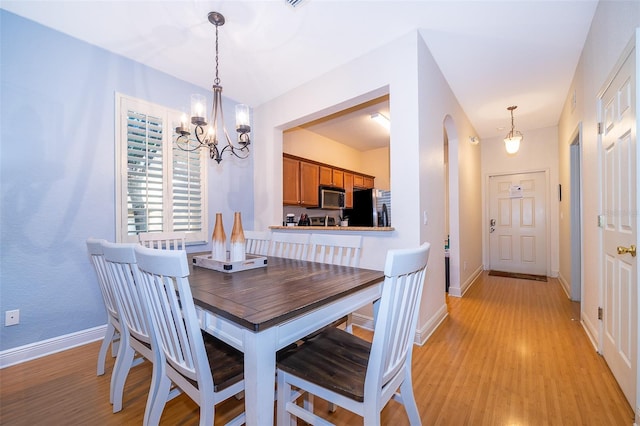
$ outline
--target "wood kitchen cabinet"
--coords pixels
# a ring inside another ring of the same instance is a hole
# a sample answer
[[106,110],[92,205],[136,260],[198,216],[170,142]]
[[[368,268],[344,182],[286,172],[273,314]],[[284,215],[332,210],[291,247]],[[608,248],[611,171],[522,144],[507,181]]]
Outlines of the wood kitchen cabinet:
[[345,189],[345,208],[353,208],[353,189],[369,189],[374,187],[374,177],[367,175],[321,163],[288,154],[283,154],[283,204],[288,205],[308,207],[317,207],[319,203],[319,186],[331,186]]
[[284,157],[283,157],[283,205],[298,205],[300,200],[300,161]]
[[353,189],[354,173],[344,172],[344,178],[345,200],[345,208],[353,208]]
[[344,188],[344,171],[325,166],[319,166],[319,175],[320,185],[325,186],[331,186],[333,187]]
[[354,181],[353,186],[358,189],[369,189],[374,188],[374,177],[362,175],[354,174]]
[[319,204],[319,167],[318,165],[301,161],[300,164],[300,205],[307,207],[317,207]]
[[366,189],[370,189],[374,188],[374,177],[364,176],[363,180],[364,188]]
[[283,204],[310,207],[317,207],[319,203],[318,193],[319,181],[319,165],[285,157],[283,157]]
[[333,186],[340,188],[344,188],[344,172],[341,170],[332,169]]

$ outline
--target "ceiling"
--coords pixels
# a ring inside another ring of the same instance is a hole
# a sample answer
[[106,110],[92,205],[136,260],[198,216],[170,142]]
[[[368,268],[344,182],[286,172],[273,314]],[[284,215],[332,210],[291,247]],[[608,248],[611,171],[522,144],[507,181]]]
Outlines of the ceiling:
[[[152,67],[210,90],[214,76],[214,27],[207,19],[208,12],[214,10],[224,14],[227,23],[219,29],[220,77],[225,97],[256,107],[359,56],[415,30],[419,31],[480,138],[503,136],[510,130],[509,105],[519,105],[514,113],[516,128],[526,134],[526,130],[556,125],[597,5],[597,0],[503,0],[499,1],[419,0],[305,0],[294,8],[285,0],[244,1],[154,0],[44,0],[2,0],[1,8]],[[351,109],[347,115],[309,125],[308,129],[341,142],[367,147],[388,143],[388,133],[375,127],[365,130],[360,122],[371,113],[369,104],[359,113]],[[375,107],[388,110],[388,100]]]

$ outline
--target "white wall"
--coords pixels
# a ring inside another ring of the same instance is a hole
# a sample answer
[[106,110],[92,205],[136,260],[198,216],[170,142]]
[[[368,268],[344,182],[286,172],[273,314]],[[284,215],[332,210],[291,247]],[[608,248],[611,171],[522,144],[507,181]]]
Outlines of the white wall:
[[[597,9],[559,121],[559,152],[563,191],[569,196],[571,189],[569,183],[569,145],[573,135],[581,123],[583,129],[581,150],[582,158],[582,243],[583,249],[581,319],[595,345],[600,341],[600,322],[597,318],[597,308],[601,305],[600,242],[601,234],[597,224],[597,217],[600,213],[600,196],[598,142],[597,127],[598,93],[602,88],[627,44],[636,34],[640,25],[640,1],[600,1]],[[570,269],[572,253],[564,248],[560,253],[562,276],[571,278]],[[567,240],[571,224],[569,215],[563,210],[564,220],[560,221],[562,241],[562,247],[569,247]],[[576,107],[572,109],[571,100],[575,90],[576,96]]]
[[[429,332],[446,314],[444,291],[444,210],[443,119],[449,113],[461,129],[460,133],[467,133],[471,126],[418,33],[413,31],[405,36],[255,109],[254,124],[262,138],[256,145],[256,157],[262,160],[255,163],[254,177],[255,193],[255,219],[258,230],[281,222],[282,200],[282,130],[389,93],[393,119],[390,132],[390,183],[393,196],[394,233],[368,233],[364,239],[361,266],[381,270],[388,248],[414,247],[426,241],[432,242],[430,263],[419,322],[419,331]],[[423,212],[427,212],[428,224],[423,224]]]
[[507,154],[504,145],[503,137],[486,139],[481,140],[482,158],[483,193],[484,204],[483,217],[484,261],[486,270],[490,262],[488,240],[488,184],[489,176],[493,175],[539,171],[546,171],[548,183],[547,194],[548,241],[547,239],[548,255],[547,275],[552,276],[557,276],[559,267],[558,242],[558,220],[559,216],[558,187],[558,145],[557,126],[531,130],[517,129],[517,115],[515,119],[516,129],[521,130],[524,136],[519,152],[514,155]]
[[448,138],[448,155],[449,167],[445,172],[449,187],[449,207],[448,222],[450,249],[450,281],[449,296],[462,296],[483,269],[482,255],[483,251],[482,242],[482,189],[481,166],[481,146],[469,144],[469,137],[475,135],[474,129],[466,125],[460,133],[456,128],[452,118],[447,116],[444,123]]

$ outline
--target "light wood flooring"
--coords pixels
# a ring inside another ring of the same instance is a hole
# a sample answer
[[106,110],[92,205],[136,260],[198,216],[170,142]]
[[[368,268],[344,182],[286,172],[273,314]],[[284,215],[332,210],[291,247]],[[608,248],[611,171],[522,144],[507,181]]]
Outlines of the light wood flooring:
[[[633,413],[602,358],[594,350],[579,322],[579,305],[568,300],[555,279],[540,282],[488,276],[485,272],[463,298],[447,298],[449,316],[422,347],[415,346],[413,353],[413,373],[416,398],[424,425],[633,425]],[[0,425],[141,425],[151,372],[148,362],[133,369],[126,384],[122,412],[113,414],[108,400],[110,377],[114,359],[108,359],[105,376],[96,376],[96,363],[99,344],[97,342],[0,370]],[[198,407],[184,394],[167,403],[161,422],[165,425],[194,425],[198,423]],[[408,425],[404,409],[394,400],[382,412],[382,425]],[[243,401],[232,399],[216,408],[216,424],[223,424],[243,409]],[[339,408],[336,413],[325,415],[335,423],[342,425],[362,424],[361,419]],[[371,333],[357,329],[359,335],[370,339]],[[318,400],[317,411],[326,412],[325,405]]]

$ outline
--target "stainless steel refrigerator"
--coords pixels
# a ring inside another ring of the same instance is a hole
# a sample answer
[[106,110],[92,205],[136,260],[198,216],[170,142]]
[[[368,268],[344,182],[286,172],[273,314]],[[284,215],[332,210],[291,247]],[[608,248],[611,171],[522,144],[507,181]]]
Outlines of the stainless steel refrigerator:
[[353,209],[344,209],[343,216],[349,220],[349,226],[361,226],[366,227],[387,226],[391,226],[391,195],[390,191],[384,191],[376,189],[368,189],[364,190],[355,190],[353,194]]

